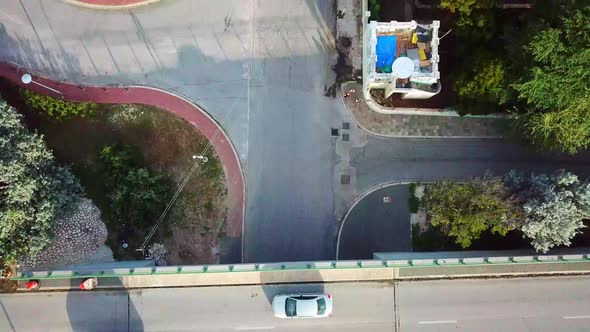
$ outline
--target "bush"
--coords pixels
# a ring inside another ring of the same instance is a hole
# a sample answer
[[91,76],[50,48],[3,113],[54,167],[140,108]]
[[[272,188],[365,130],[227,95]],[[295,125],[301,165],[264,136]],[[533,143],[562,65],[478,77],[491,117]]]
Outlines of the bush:
[[34,92],[30,90],[24,90],[23,93],[26,103],[35,110],[46,115],[51,118],[59,121],[68,120],[78,117],[86,117],[94,115],[97,109],[97,104],[91,103],[72,102],[43,95]]
[[144,228],[152,225],[156,222],[172,195],[172,186],[169,180],[144,167],[139,151],[134,147],[127,145],[104,146],[99,157],[99,169],[103,177],[110,206],[109,221],[119,224],[126,223],[135,228]]
[[69,213],[82,195],[81,187],[68,168],[56,166],[53,155],[47,148],[41,136],[29,132],[21,122],[21,116],[0,100],[0,258],[8,263],[20,256],[33,255],[47,246],[51,241],[51,228],[56,218]]

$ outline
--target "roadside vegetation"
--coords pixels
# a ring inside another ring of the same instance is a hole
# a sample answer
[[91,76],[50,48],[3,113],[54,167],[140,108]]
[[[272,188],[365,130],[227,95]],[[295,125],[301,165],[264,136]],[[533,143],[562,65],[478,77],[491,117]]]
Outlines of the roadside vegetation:
[[[509,118],[514,139],[531,145],[538,150],[574,154],[590,147],[590,70],[590,11],[590,2],[584,0],[550,1],[528,1],[530,8],[504,5],[526,4],[526,1],[482,0],[417,0],[412,18],[418,21],[441,20],[441,38],[439,49],[441,56],[440,68],[443,90],[436,96],[423,101],[413,101],[420,107],[444,108],[451,107],[463,115],[477,115],[502,114]],[[388,8],[385,1],[379,1],[383,8],[375,13],[381,21],[399,20],[401,14]],[[401,100],[393,99],[384,104],[402,106]]]
[[455,106],[461,114],[485,114],[509,111],[512,117],[516,136],[524,139],[539,149],[573,154],[587,148],[590,143],[590,119],[589,115],[590,97],[590,73],[587,69],[590,64],[590,5],[583,1],[537,1],[532,9],[518,11],[499,9],[497,2],[484,0],[474,1],[444,1],[440,5],[457,15],[455,26],[459,57],[468,60],[457,69],[454,79]]
[[[23,116],[24,123],[31,129],[40,133],[36,139],[54,153],[56,165],[69,165],[71,178],[63,183],[72,183],[72,188],[85,195],[99,208],[108,230],[107,244],[111,248],[116,259],[122,260],[144,258],[138,251],[177,189],[195,162],[194,156],[204,151],[208,141],[192,125],[166,111],[142,105],[100,105],[89,103],[76,103],[35,94],[3,82],[2,87],[3,95]],[[174,264],[216,263],[218,259],[220,241],[225,235],[226,210],[225,205],[226,190],[223,169],[214,151],[210,148],[205,154],[209,161],[195,169],[167,216],[158,227],[148,245],[156,244],[159,262]],[[29,248],[30,236],[37,234],[42,241],[35,241],[35,249],[46,247],[51,240],[46,236],[51,223],[44,226],[35,226],[23,233],[25,243],[16,243],[12,240],[6,243],[21,248]],[[38,219],[32,211],[25,213],[27,220]],[[56,207],[56,211],[63,212],[64,208]],[[11,211],[11,218],[19,217]]]
[[[425,195],[419,200],[420,212],[425,213],[422,222],[413,222],[412,233],[414,250],[495,249],[511,249],[522,245],[516,237],[525,238],[536,251],[545,252],[555,247],[571,245],[574,238],[586,228],[584,221],[590,219],[590,181],[580,181],[576,175],[562,170],[551,174],[524,174],[513,170],[503,177],[495,177],[488,175],[482,178],[476,178],[463,182],[440,181],[432,184],[425,185]],[[508,237],[505,248],[499,248],[497,243],[505,242],[504,237]]]
[[61,216],[65,215],[72,211],[74,207],[83,195],[82,188],[68,167],[60,167],[56,162],[52,153],[46,146],[42,136],[29,131],[22,122],[22,116],[0,99],[0,170],[0,261],[5,265],[14,263],[17,257],[35,254],[47,246],[52,240],[51,228],[54,221]]

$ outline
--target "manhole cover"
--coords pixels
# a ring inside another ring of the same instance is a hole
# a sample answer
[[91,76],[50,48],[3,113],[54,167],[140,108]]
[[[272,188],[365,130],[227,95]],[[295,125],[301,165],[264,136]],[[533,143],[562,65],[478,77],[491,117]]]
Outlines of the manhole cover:
[[331,135],[335,137],[339,136],[339,129],[335,128],[331,128]]
[[341,175],[341,184],[350,184],[350,175]]
[[348,122],[343,122],[342,129],[347,130],[351,129],[350,128],[350,123]]
[[342,140],[345,141],[349,141],[350,136],[348,135],[350,134],[342,134]]

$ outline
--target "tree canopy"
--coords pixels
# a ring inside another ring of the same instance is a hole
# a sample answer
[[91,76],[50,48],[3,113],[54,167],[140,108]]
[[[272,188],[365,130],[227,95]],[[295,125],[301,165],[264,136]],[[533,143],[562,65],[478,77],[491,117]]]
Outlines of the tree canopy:
[[519,99],[527,104],[528,112],[516,115],[517,128],[524,132],[531,142],[544,149],[572,153],[587,148],[590,143],[590,121],[588,117],[588,107],[590,103],[590,46],[590,5],[561,18],[560,24],[546,27],[533,35],[526,49],[531,63],[522,78],[511,86],[517,91]]
[[17,256],[33,254],[47,246],[51,240],[51,226],[56,218],[69,211],[82,195],[82,190],[77,180],[66,167],[56,166],[52,153],[48,149],[40,135],[28,131],[21,121],[21,116],[4,102],[0,99],[0,260],[7,262],[14,260]]
[[546,252],[553,247],[561,245],[569,246],[573,237],[584,227],[583,220],[590,218],[590,183],[586,181],[580,181],[577,176],[569,172],[560,171],[550,175],[538,175],[532,174],[525,176],[512,170],[506,177],[506,182],[513,193],[522,202],[525,215],[525,220],[519,227],[525,236],[531,239],[531,243],[537,251]]
[[472,242],[480,237],[481,233],[488,230],[504,235],[510,230],[514,228],[513,221],[519,218],[519,209],[506,199],[507,191],[501,178],[487,176],[483,178],[476,178],[464,183],[449,181],[440,181],[428,187],[425,203],[430,222],[433,226],[438,227],[449,236],[456,237],[456,243],[465,248],[470,246]]

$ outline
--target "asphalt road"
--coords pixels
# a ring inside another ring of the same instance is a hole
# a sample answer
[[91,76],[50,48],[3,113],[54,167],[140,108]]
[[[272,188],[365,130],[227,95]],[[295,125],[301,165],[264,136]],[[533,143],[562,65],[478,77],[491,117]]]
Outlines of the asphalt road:
[[[411,242],[410,214],[408,202],[409,196],[409,185],[396,185],[377,190],[364,197],[351,211],[346,218],[340,238],[339,259],[347,260],[364,259],[373,259],[373,252],[412,251]],[[385,202],[383,198],[390,198],[391,202]]]
[[[5,331],[259,331],[444,331],[584,331],[590,326],[590,290],[587,286],[590,279],[586,277],[562,277],[558,278],[542,278],[400,282],[395,287],[390,283],[295,284],[289,285],[154,289],[133,290],[129,292],[57,293],[39,293],[0,296],[0,330]],[[283,320],[272,317],[270,302],[274,295],[286,292],[330,292],[334,298],[334,314],[332,318],[313,320]]]
[[[495,140],[451,139],[386,139],[374,137],[355,127],[340,100],[323,97],[324,86],[333,83],[335,78],[330,68],[337,60],[334,46],[335,0],[229,0],[225,1],[193,0],[164,1],[138,9],[117,11],[98,11],[74,7],[57,0],[2,0],[0,13],[0,60],[14,62],[55,79],[88,84],[135,84],[159,87],[186,96],[211,114],[224,128],[238,152],[245,174],[247,194],[244,258],[250,262],[334,259],[339,220],[357,195],[375,184],[403,179],[426,179],[480,175],[487,169],[502,171],[515,167],[522,169],[552,169],[563,166],[587,169],[587,161],[579,159],[560,162],[560,157],[551,156],[540,158],[519,147]],[[352,123],[348,141],[330,136],[330,128],[342,128],[344,122]],[[350,184],[341,184],[342,173],[351,176]]]

